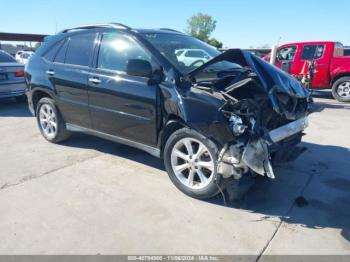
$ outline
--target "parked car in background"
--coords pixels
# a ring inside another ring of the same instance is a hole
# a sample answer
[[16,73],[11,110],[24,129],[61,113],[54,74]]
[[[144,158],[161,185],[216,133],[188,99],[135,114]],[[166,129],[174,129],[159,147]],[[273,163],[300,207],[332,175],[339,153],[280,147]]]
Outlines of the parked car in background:
[[18,62],[22,64],[26,64],[29,61],[30,57],[35,53],[32,51],[25,51],[24,50],[16,52],[15,58]]
[[22,50],[20,50],[16,52],[14,58],[15,56],[16,61],[18,61],[20,59],[20,55],[25,51]]
[[19,60],[18,60],[21,64],[25,64],[24,65],[28,63],[29,60],[34,53],[35,52],[29,51],[25,52],[24,52],[19,56]]
[[[32,57],[26,67],[26,77],[28,85],[27,96],[30,110],[36,116],[39,129],[46,140],[55,143],[63,141],[69,137],[70,132],[82,132],[132,146],[164,159],[165,166],[171,180],[181,191],[193,197],[207,199],[241,181],[252,179],[258,174],[274,179],[271,157],[277,162],[293,160],[303,152],[303,147],[297,147],[307,126],[310,99],[308,90],[292,77],[248,52],[237,49],[229,50],[223,53],[193,37],[171,30],[133,29],[120,24],[103,24],[86,26],[64,30],[57,35],[49,37]],[[184,63],[180,58],[179,49],[184,52],[200,51],[213,59],[205,63]]]
[[180,62],[184,63],[185,66],[198,65],[196,66],[202,65],[206,62],[212,58],[206,51],[198,49],[177,49],[175,55],[177,56],[177,60]]
[[24,75],[24,66],[16,61],[11,55],[1,50],[0,51],[0,98],[15,97],[20,100],[22,100],[26,97],[24,96],[26,87]]
[[[332,89],[333,97],[339,101],[344,102],[350,102],[350,57],[344,56],[344,46],[338,42],[321,42],[311,42],[291,43],[283,45],[278,48],[275,65],[294,76],[298,77],[304,74],[305,69],[310,61],[314,61],[314,74],[310,87],[313,89]],[[269,54],[263,58],[268,62],[270,59],[270,54]]]

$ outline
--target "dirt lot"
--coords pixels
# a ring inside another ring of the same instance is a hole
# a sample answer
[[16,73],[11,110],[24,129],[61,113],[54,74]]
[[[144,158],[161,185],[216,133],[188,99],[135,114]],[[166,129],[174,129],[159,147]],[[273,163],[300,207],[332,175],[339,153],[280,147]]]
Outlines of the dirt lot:
[[[276,181],[260,179],[244,199],[239,203],[224,206],[220,196],[209,202],[194,200],[182,194],[170,182],[161,161],[141,151],[85,135],[77,134],[69,141],[61,145],[50,144],[41,137],[34,118],[30,114],[25,105],[9,100],[0,102],[0,254],[201,254],[350,254],[350,105],[338,103],[329,98],[329,93],[323,93],[316,99],[317,112],[310,117],[311,125],[304,140],[308,151],[294,162],[278,167]],[[308,203],[294,202],[298,196],[303,196]]]

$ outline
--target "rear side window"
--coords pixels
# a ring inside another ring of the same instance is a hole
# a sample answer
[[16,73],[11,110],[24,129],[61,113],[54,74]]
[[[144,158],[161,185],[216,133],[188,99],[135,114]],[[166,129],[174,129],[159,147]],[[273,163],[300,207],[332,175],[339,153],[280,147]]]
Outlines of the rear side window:
[[58,51],[62,45],[63,45],[64,41],[59,41],[59,42],[55,44],[48,50],[44,56],[48,61],[53,61]]
[[71,37],[69,42],[68,49],[66,55],[65,63],[68,64],[84,66],[88,66],[89,64],[90,58],[93,52],[93,50],[95,42],[96,34],[92,33],[90,34],[83,34]]
[[140,59],[148,61],[152,64],[151,56],[136,42],[131,38],[127,36],[117,33],[104,33],[100,46],[97,68],[106,69],[124,72],[126,71],[127,61],[130,59]]
[[0,62],[6,63],[7,62],[11,62],[9,63],[13,62],[16,62],[16,60],[11,56],[3,52],[0,52]]
[[303,48],[301,56],[302,61],[303,60],[307,60],[318,59],[322,57],[324,53],[324,45],[305,45]]

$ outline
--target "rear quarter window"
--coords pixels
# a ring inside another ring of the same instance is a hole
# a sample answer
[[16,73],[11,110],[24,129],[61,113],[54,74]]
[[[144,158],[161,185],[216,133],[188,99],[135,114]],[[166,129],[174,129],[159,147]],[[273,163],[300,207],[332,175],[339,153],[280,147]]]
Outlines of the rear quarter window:
[[65,41],[64,41],[63,45],[60,47],[58,52],[54,59],[54,62],[57,63],[64,63],[65,61],[66,53],[68,45],[68,40],[67,40]]
[[95,33],[91,33],[89,34],[82,34],[70,37],[69,43],[66,55],[65,63],[67,64],[83,66],[88,66],[92,55],[95,42],[96,35]]
[[0,52],[0,62],[5,63],[9,63],[16,62],[16,60],[11,56],[3,52]]
[[64,41],[63,39],[62,41],[60,41],[54,44],[48,49],[44,55],[44,58],[47,59],[47,60],[52,62],[53,61],[61,46],[63,45]]

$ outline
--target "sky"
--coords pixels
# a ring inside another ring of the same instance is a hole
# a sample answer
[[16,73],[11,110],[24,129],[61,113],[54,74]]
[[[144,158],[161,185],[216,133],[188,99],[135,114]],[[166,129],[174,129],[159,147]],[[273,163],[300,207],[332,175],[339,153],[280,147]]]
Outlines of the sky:
[[350,45],[350,24],[349,20],[350,0],[294,0],[290,1],[260,0],[152,0],[44,0],[7,1],[1,0],[0,7],[0,32],[52,34],[66,28],[88,24],[110,22],[119,22],[135,28],[158,28],[165,27],[185,31],[187,19],[198,12],[209,14],[217,21],[217,27],[212,36],[223,42],[224,47],[239,48],[260,47],[264,45],[271,46],[291,42],[319,40],[330,40],[339,41],[346,45]]

